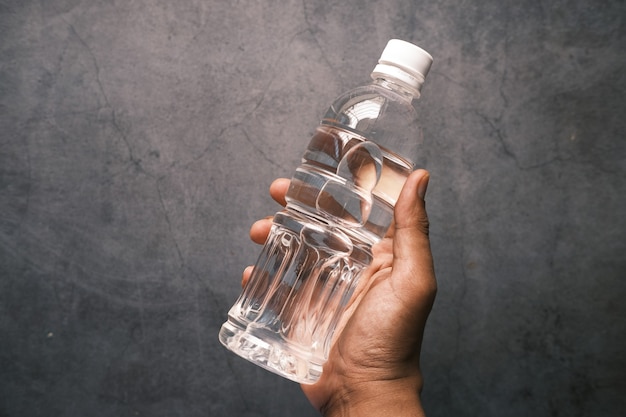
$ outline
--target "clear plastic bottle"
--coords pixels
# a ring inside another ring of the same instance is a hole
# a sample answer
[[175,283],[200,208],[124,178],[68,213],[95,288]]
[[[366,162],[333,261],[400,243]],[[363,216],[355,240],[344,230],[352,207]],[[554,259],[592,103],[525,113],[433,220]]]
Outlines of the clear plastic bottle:
[[318,380],[328,356],[335,329],[347,307],[362,272],[372,261],[371,246],[382,239],[391,224],[394,206],[404,182],[414,168],[412,158],[421,139],[421,131],[413,103],[420,95],[420,90],[432,62],[432,57],[419,47],[404,41],[394,39],[389,42],[372,74],[372,82],[341,95],[328,109],[303,155],[302,164],[297,168],[286,196],[287,207],[275,215],[271,231],[247,285],[231,309],[219,335],[222,344],[247,360],[297,382],[312,384]]

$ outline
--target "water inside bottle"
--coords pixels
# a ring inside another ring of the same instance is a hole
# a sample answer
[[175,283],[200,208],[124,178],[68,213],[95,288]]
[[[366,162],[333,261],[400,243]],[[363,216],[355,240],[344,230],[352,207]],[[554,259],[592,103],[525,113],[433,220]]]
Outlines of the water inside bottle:
[[413,169],[412,163],[376,144],[361,137],[356,133],[334,127],[320,126],[311,141],[303,157],[303,163],[296,171],[286,198],[290,207],[314,217],[318,217],[323,222],[341,227],[350,234],[370,245],[382,239],[393,219],[393,208],[406,179]]
[[259,257],[247,286],[229,312],[229,318],[220,331],[220,341],[231,350],[260,366],[300,383],[317,382],[329,353],[335,328],[339,323],[364,270],[371,262],[371,245],[383,238],[393,218],[393,208],[403,184],[413,168],[409,162],[349,131],[321,126],[312,139],[288,191],[286,209],[276,215],[269,237]]

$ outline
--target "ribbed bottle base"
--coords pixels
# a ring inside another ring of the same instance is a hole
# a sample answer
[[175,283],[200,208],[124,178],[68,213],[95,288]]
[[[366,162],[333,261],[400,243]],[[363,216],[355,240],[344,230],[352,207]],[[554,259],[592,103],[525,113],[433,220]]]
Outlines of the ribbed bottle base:
[[245,359],[272,372],[299,383],[306,384],[314,384],[319,378],[322,372],[322,364],[312,362],[310,356],[291,348],[283,340],[265,332],[261,335],[254,335],[254,329],[241,328],[238,324],[228,321],[223,324],[219,334],[219,340],[228,349]]

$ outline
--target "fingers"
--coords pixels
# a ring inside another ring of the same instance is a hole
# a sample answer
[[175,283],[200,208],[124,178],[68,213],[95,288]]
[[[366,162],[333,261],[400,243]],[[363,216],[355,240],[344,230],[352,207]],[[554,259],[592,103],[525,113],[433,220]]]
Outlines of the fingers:
[[[250,237],[252,241],[258,244],[264,244],[270,232],[272,224],[272,215],[255,222],[250,229]],[[285,196],[290,185],[290,179],[278,178],[270,185],[270,195],[274,200],[283,206],[286,206]],[[248,266],[244,271],[242,275],[242,288],[246,285],[253,271],[253,266]]]
[[417,170],[410,175],[403,188],[395,207],[395,224],[393,248],[394,259],[393,264],[393,273],[399,277],[398,283],[411,299],[423,303],[427,299],[434,299],[436,287],[432,255],[428,235],[429,224],[425,206],[424,196],[429,182],[429,173],[424,170]]
[[[263,244],[269,234],[272,222],[271,223],[272,216],[256,221],[251,227],[250,232],[250,237],[252,241],[258,244]],[[286,205],[285,196],[290,184],[290,180],[283,178],[275,179],[269,189],[271,197],[280,204],[284,206]]]
[[246,286],[249,280],[254,268],[253,266],[248,266],[244,271],[242,275],[242,282],[241,284],[242,288]]
[[274,180],[270,187],[270,194],[274,200],[283,206],[286,206],[285,196],[290,185],[290,180],[285,178],[279,178]]
[[270,216],[263,219],[256,221],[251,227],[249,232],[251,240],[255,243],[260,244],[264,244],[270,232],[272,224],[272,217]]

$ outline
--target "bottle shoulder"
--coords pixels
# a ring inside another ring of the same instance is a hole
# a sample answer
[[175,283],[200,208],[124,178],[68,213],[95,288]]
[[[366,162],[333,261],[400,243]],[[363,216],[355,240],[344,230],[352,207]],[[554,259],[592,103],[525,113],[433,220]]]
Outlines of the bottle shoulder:
[[364,102],[371,102],[380,103],[384,102],[391,103],[399,107],[404,107],[414,109],[413,102],[413,97],[404,90],[396,90],[387,88],[382,85],[374,83],[370,83],[352,89],[342,94],[333,101],[333,106],[342,108],[349,107],[354,104]]
[[375,84],[368,84],[351,90],[339,96],[329,107],[322,120],[322,124],[338,127],[355,133],[365,138],[376,142],[391,149],[398,148],[397,142],[406,146],[406,142],[415,144],[421,140],[421,131],[418,114],[413,102],[402,94]]

